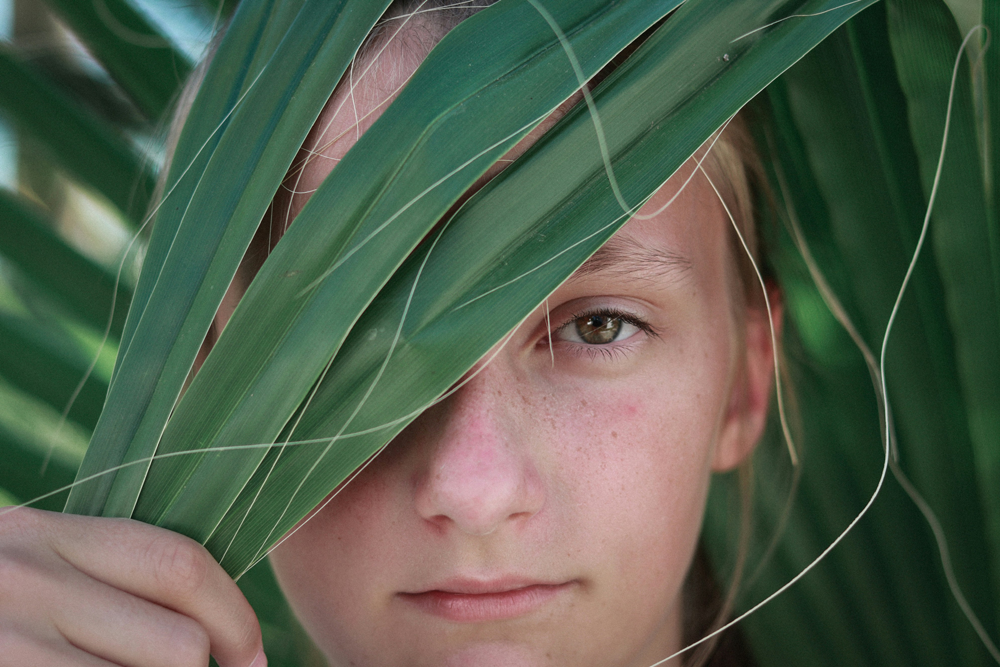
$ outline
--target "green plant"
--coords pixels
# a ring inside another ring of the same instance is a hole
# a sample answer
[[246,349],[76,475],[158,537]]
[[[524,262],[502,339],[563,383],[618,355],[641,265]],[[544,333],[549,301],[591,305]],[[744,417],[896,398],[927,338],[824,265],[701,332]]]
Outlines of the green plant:
[[[111,388],[67,508],[73,511],[140,518],[196,536],[236,575],[244,572],[287,530],[464,372],[624,222],[622,204],[636,206],[740,107],[767,85],[760,125],[783,218],[795,218],[846,311],[875,351],[919,230],[937,156],[950,74],[960,35],[944,3],[718,2],[509,2],[482,13],[449,35],[416,75],[425,85],[408,87],[316,194],[268,261],[206,365],[177,402],[198,347],[264,210],[316,114],[383,6],[368,2],[244,2],[219,49],[178,144],[139,282],[118,297],[133,304],[128,321],[110,320],[120,353],[113,375],[95,374]],[[986,84],[1000,61],[993,48],[975,76],[963,69],[941,192],[933,220],[933,262],[922,259],[893,341],[886,373],[902,463],[945,526],[959,583],[994,638],[1000,575],[1000,467],[997,463],[1000,294],[996,165],[998,94]],[[986,654],[950,595],[933,540],[909,499],[890,483],[867,520],[802,583],[746,621],[761,664],[985,662]],[[864,362],[827,312],[787,234],[776,232],[770,242],[787,295],[806,443],[799,491],[777,548],[743,594],[746,607],[789,580],[850,521],[873,490],[881,462],[879,417]],[[83,119],[50,147],[65,165],[129,216],[145,202],[125,196],[138,181],[148,193],[150,172],[109,128],[53,92],[44,78],[9,56],[0,83],[34,81],[39,106]],[[79,256],[57,236],[38,233],[28,242],[4,240],[3,255],[25,267],[23,282],[58,304],[59,335],[37,352],[40,365],[67,370],[61,393],[30,383],[31,370],[0,367],[13,383],[61,409],[86,359],[70,320],[105,325],[72,290],[82,279],[46,266],[38,257]],[[620,193],[613,189],[588,107],[581,105],[525,156],[476,196],[429,243],[420,242],[468,186],[527,130],[628,43],[676,7],[675,14],[593,93]],[[771,481],[790,477],[776,437],[761,452],[756,554],[755,564],[780,526],[789,490]],[[119,67],[135,55],[93,47],[129,95],[152,120],[166,107]],[[705,535],[722,573],[732,536],[724,483],[713,502]],[[62,483],[74,462],[54,459],[54,477],[34,485],[0,479],[22,501]],[[84,139],[123,156],[121,173],[104,184],[90,178],[108,171],[73,161],[101,159]],[[25,131],[45,135],[44,116],[7,94],[6,107]],[[111,41],[112,36],[85,28],[95,17],[64,14],[83,39]],[[21,471],[44,456],[10,438]],[[459,81],[443,75],[468,58],[485,64]],[[771,81],[854,14],[858,15],[778,80]],[[984,2],[984,21],[996,29],[1000,10]],[[78,407],[71,416],[86,428],[95,417]],[[42,326],[23,316],[9,330]],[[150,80],[169,81],[150,59]],[[484,117],[496,134],[482,134]],[[517,34],[493,26],[518,25]]]

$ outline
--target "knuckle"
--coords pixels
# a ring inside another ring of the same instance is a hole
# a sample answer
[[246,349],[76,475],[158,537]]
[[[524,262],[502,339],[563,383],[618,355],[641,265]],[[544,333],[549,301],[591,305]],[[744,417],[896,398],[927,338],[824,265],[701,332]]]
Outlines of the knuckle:
[[208,663],[210,652],[210,639],[204,628],[197,622],[187,617],[180,616],[171,631],[168,644],[171,648],[171,663],[181,666],[203,667]]
[[[0,627],[9,623],[38,622],[48,626],[51,613],[59,607],[65,574],[60,561],[51,558],[49,554],[29,543],[4,544],[0,538]],[[0,648],[5,644],[0,640]]]
[[50,626],[36,623],[37,619],[26,618],[23,612],[12,617],[0,617],[0,667],[11,667],[25,665],[61,665],[70,664],[62,660],[54,660],[53,657],[65,657],[65,651],[73,647]]
[[0,667],[19,665],[38,664],[40,650],[36,643],[22,634],[0,626],[0,644],[3,648],[0,658]]
[[30,538],[36,535],[44,522],[44,516],[49,513],[25,507],[20,508],[6,508],[0,509],[0,538],[5,542],[11,540]]
[[204,584],[209,574],[209,562],[210,556],[201,545],[179,535],[167,533],[155,538],[150,546],[150,561],[158,585],[173,597],[189,598],[197,594]]
[[42,573],[37,560],[19,550],[9,551],[5,550],[0,556],[0,590],[3,594],[2,598],[6,600],[12,599],[18,594],[38,588],[41,583],[39,579]]

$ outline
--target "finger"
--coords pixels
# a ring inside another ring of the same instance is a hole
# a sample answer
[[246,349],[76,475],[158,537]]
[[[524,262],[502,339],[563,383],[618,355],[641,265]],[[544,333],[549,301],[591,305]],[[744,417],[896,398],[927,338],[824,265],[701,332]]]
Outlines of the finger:
[[200,544],[174,532],[127,519],[112,519],[57,515],[44,523],[47,539],[52,549],[79,570],[104,583],[168,608],[195,620],[206,630],[212,653],[221,667],[248,667],[263,655],[259,623],[251,607],[236,584]]
[[64,587],[71,590],[72,594],[66,595],[64,603],[52,612],[52,620],[56,628],[69,643],[91,654],[126,667],[203,667],[209,662],[210,640],[204,628],[194,619],[103,583],[77,571],[74,580],[65,582]]

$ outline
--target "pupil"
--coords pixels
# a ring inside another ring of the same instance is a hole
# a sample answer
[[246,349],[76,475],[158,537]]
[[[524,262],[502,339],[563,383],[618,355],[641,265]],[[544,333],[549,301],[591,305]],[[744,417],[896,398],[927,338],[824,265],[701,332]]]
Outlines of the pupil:
[[616,339],[621,327],[621,319],[602,315],[590,315],[578,319],[576,324],[577,332],[581,339],[588,344],[604,344],[612,342]]

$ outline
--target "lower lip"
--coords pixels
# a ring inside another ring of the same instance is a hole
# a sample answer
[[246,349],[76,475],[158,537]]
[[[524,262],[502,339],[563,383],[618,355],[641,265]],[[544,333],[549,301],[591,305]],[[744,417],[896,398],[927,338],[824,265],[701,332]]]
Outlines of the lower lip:
[[568,589],[570,583],[556,585],[533,585],[496,593],[470,594],[454,593],[436,590],[417,594],[402,594],[401,597],[428,613],[454,622],[478,622],[509,619],[527,614],[543,606]]

